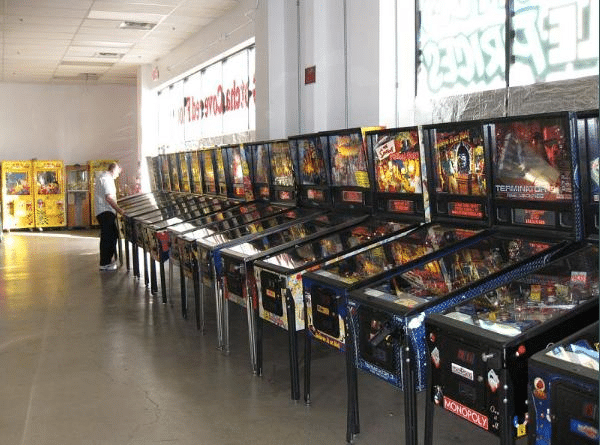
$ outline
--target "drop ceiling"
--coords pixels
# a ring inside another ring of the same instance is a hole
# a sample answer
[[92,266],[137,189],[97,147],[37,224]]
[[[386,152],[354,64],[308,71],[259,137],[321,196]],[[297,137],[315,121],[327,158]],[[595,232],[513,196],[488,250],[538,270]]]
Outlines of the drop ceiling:
[[148,64],[165,55],[210,23],[238,5],[239,0],[0,0],[0,82],[69,83],[125,84],[132,85],[136,83],[138,65]]

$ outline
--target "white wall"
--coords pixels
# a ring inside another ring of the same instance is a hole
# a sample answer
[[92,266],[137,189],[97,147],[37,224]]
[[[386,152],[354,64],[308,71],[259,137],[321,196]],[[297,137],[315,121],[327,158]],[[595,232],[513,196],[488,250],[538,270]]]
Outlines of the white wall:
[[134,179],[137,173],[137,119],[136,88],[128,86],[57,85],[37,84],[0,83],[0,160],[46,159],[61,160],[68,164],[83,163],[95,159],[118,159],[124,167],[123,180]]
[[[379,56],[378,46],[379,38],[379,3],[367,0],[300,0],[298,8],[295,4],[281,8],[269,7],[269,36],[268,43],[273,50],[269,53],[269,84],[271,95],[268,108],[281,110],[286,112],[285,131],[281,136],[378,124]],[[305,68],[316,66],[316,83],[304,84]],[[276,118],[282,114],[272,112],[271,117]],[[282,100],[287,107],[283,109]]]
[[[239,6],[207,27],[166,56],[140,70],[138,79],[140,107],[145,111],[155,102],[151,97],[161,88],[211,62],[221,54],[254,38],[256,45],[256,140],[276,139],[303,133],[379,124],[379,104],[379,3],[368,0],[301,0],[293,2],[242,0]],[[150,126],[156,125],[154,120],[144,117],[140,124],[140,138],[143,157],[156,155],[158,146]],[[316,84],[304,85],[304,68],[316,65]],[[158,69],[159,79],[152,79],[153,69]]]

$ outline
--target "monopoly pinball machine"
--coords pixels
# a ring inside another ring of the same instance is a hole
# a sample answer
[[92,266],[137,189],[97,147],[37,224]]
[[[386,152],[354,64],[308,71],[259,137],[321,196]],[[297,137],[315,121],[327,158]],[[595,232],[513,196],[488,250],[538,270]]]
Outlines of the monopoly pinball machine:
[[[500,119],[483,127],[485,148],[490,152],[494,167],[491,178],[493,230],[468,245],[448,250],[439,258],[422,262],[415,267],[397,272],[375,283],[351,292],[348,299],[347,327],[351,339],[347,356],[354,364],[349,375],[348,438],[358,430],[358,415],[357,370],[365,371],[401,389],[404,394],[406,443],[417,444],[417,423],[416,392],[425,390],[429,360],[426,350],[425,319],[475,295],[480,294],[545,265],[580,238],[578,219],[580,195],[573,191],[578,189],[576,141],[571,131],[575,122],[573,114],[558,113],[546,115]],[[476,157],[459,141],[436,144],[437,130],[431,127],[432,146],[438,153],[436,187],[441,184],[449,190],[471,190],[481,187],[481,180],[466,169]],[[481,213],[478,203],[457,204],[438,195],[432,198],[432,212],[447,212],[448,216]],[[560,139],[560,159],[554,166],[542,163],[537,144],[539,134],[547,133]],[[520,169],[521,175],[516,177],[515,169]],[[444,161],[453,161],[445,167]]]

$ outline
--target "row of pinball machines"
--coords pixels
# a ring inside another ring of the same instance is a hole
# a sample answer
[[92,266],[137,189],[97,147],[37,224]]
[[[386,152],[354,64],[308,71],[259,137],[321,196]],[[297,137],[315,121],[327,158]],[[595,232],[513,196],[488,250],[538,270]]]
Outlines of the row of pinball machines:
[[[193,280],[196,323],[203,328],[204,287],[214,286],[218,347],[229,352],[228,306],[236,303],[247,312],[250,369],[260,376],[263,364],[263,324],[269,322],[288,332],[291,398],[300,399],[299,330],[304,332],[304,399],[310,404],[311,343],[318,340],[345,354],[348,385],[347,441],[359,432],[358,371],[380,378],[404,392],[406,444],[418,443],[416,392],[427,390],[426,443],[433,443],[433,415],[436,404],[496,434],[504,444],[527,434],[535,437],[532,426],[555,416],[527,413],[527,393],[527,360],[536,352],[598,318],[598,166],[598,112],[586,114],[559,113],[393,129],[352,129],[291,137],[286,140],[221,147],[151,158],[155,192],[122,201],[122,206],[132,203],[123,222],[125,238],[143,249],[146,270],[146,251],[161,265],[161,283],[165,283],[164,261],[180,266],[182,314],[188,316],[186,281]],[[189,195],[221,203],[200,215],[172,203]],[[197,167],[188,182],[198,181],[201,187],[182,192],[182,159],[196,159]],[[152,287],[156,290],[156,276],[152,269]]]
[[82,165],[66,165],[60,160],[27,160],[25,161],[2,161],[0,166],[2,178],[2,229],[28,229],[89,227],[98,224],[94,217],[93,202],[94,187],[96,176],[105,171],[111,160],[94,160]]

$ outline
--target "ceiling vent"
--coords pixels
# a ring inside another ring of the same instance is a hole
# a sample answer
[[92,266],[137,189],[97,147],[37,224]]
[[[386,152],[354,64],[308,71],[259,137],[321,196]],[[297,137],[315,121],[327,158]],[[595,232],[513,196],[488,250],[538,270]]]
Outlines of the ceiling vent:
[[96,57],[101,58],[109,58],[113,59],[118,58],[116,59],[122,58],[124,54],[123,53],[111,52],[97,52],[95,55]]
[[145,22],[131,21],[123,21],[119,26],[120,29],[141,30],[152,30],[156,25],[156,23]]
[[101,77],[96,73],[80,73],[79,77],[87,81],[96,81]]
[[84,82],[92,81],[96,81],[100,79],[100,75],[96,73],[80,73],[76,75],[54,75],[52,80],[73,81],[86,81]]

